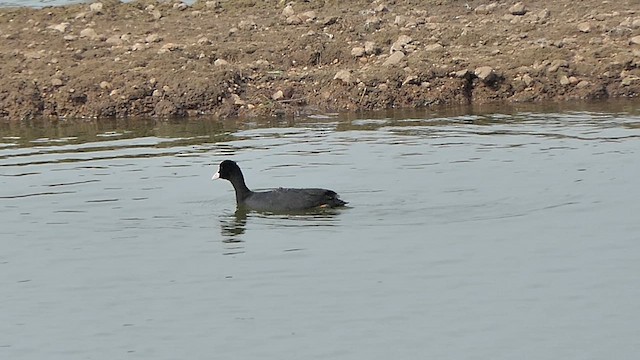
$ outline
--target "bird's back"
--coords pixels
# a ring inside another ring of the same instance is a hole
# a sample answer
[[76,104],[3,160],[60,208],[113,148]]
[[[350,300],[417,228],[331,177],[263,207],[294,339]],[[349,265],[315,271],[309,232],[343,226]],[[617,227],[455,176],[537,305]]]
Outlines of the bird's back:
[[331,190],[318,188],[297,189],[293,188],[280,188],[267,191],[253,192],[243,200],[242,206],[255,210],[276,212],[283,211],[298,211],[316,208],[332,208],[346,205],[346,202],[339,199],[338,194]]

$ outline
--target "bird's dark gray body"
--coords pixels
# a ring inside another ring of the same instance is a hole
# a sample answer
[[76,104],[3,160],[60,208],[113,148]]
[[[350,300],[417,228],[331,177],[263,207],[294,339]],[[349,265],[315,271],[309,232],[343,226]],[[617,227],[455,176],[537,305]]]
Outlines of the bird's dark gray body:
[[319,188],[281,188],[265,191],[252,191],[246,186],[243,175],[238,165],[234,162],[230,160],[225,160],[220,165],[218,171],[213,177],[213,179],[221,178],[230,181],[234,188],[236,196],[236,201],[238,208],[260,211],[271,212],[284,212],[301,211],[319,208],[332,208],[344,206],[348,203],[340,199],[338,194],[331,190]]

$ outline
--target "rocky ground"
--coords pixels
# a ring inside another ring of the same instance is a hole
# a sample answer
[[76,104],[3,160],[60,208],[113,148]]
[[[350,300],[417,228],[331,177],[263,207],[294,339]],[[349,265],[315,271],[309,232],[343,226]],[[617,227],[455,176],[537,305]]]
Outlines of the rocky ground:
[[199,1],[190,6],[180,2],[142,0],[129,3],[108,0],[96,3],[39,9],[0,9],[0,118],[10,120],[38,117],[74,117],[193,116],[203,114],[222,116],[286,115],[322,111],[350,111],[465,103],[557,101],[638,96],[640,92],[640,3],[636,0],[570,0],[524,2],[437,0],[375,1],[301,0],[289,3],[275,0],[243,0]]

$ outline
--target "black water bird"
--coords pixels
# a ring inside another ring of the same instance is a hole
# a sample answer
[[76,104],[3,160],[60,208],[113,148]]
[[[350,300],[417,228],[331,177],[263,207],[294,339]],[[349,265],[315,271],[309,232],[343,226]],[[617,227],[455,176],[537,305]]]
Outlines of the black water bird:
[[217,172],[213,175],[212,179],[225,179],[231,182],[234,188],[236,196],[236,201],[238,208],[245,209],[268,212],[287,212],[300,211],[323,208],[331,208],[342,207],[348,203],[340,199],[338,194],[331,190],[319,188],[279,188],[266,191],[251,191],[245,183],[244,177],[240,168],[235,161],[227,160],[223,160],[220,164]]

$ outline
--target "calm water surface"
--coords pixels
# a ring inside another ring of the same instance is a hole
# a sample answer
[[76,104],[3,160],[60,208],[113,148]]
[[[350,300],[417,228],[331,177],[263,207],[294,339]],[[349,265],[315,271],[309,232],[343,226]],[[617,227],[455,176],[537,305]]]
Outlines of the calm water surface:
[[[91,121],[0,125],[0,359],[564,359],[636,359],[640,350],[638,337],[640,286],[640,189],[640,103],[614,107],[555,111],[525,111],[375,114],[356,118],[328,114],[291,121],[223,122],[210,121]],[[352,207],[329,213],[296,215],[236,214],[233,191],[229,182],[209,180],[221,160],[228,158],[239,161],[251,188],[321,186],[337,190]]]

